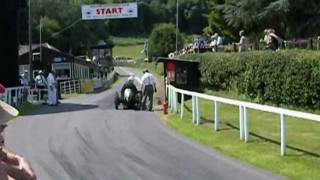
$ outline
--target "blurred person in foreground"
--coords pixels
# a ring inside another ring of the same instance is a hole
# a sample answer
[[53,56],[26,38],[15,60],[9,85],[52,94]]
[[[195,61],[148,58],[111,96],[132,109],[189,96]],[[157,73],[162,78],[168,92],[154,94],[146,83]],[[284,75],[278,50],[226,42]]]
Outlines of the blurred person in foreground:
[[[0,179],[3,180],[35,180],[37,179],[35,174],[31,166],[31,164],[22,157],[12,152],[5,148],[5,140],[3,134],[3,132],[7,126],[7,122],[14,117],[16,117],[19,113],[16,109],[2,101],[0,101]],[[0,89],[0,96],[4,91],[3,92],[3,87],[1,84]]]

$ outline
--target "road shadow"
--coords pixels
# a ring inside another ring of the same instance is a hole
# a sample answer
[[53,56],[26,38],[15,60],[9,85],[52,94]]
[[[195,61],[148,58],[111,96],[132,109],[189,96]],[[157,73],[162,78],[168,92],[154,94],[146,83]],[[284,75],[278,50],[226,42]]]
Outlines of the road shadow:
[[52,114],[69,112],[80,111],[94,109],[99,107],[96,105],[91,105],[77,104],[67,103],[63,103],[56,106],[52,106],[44,105],[38,106],[34,111],[28,112],[25,113],[24,116],[40,115],[45,114]]
[[[314,152],[290,145],[287,144],[286,146],[287,148],[295,151],[299,153],[287,153],[286,156],[306,156],[304,155],[312,156],[318,158],[320,158],[320,154]],[[253,132],[249,132],[249,135],[254,137],[257,139],[255,140],[250,140],[250,138],[248,143],[257,143],[266,142],[275,144],[280,146],[281,144],[279,141],[263,136]],[[240,131],[240,129],[236,126],[230,123],[221,123],[221,122],[218,124],[223,124],[227,127],[218,130],[221,131],[228,131],[233,130]],[[214,123],[214,120],[205,118],[201,116],[200,119],[201,119],[201,123],[199,124],[205,124]],[[192,111],[188,106],[184,105],[185,109],[189,112],[192,113]]]

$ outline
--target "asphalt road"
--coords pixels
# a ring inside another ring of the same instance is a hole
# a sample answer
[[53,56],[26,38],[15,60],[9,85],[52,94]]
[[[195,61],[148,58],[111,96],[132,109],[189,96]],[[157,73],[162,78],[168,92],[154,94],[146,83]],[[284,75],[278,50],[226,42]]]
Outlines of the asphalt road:
[[41,106],[36,111],[29,115],[21,117],[11,122],[5,133],[7,147],[28,159],[32,163],[39,180],[141,180],[214,180],[263,180],[282,179],[280,177],[225,156],[204,146],[189,140],[173,132],[161,123],[157,114],[152,112],[143,112],[128,110],[114,110],[113,103],[114,89],[97,94],[85,95],[64,101],[61,105],[54,107]]

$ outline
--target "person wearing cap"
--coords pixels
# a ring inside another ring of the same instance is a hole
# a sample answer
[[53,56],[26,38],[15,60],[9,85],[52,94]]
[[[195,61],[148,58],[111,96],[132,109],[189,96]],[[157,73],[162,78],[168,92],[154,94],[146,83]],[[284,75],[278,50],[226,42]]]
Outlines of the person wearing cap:
[[[31,164],[22,157],[12,152],[11,152],[4,147],[5,140],[3,134],[4,129],[7,127],[7,122],[14,117],[18,116],[19,112],[16,109],[2,101],[0,101],[0,179],[3,180],[19,179],[24,180],[35,180],[37,179],[33,169],[32,170]],[[1,95],[3,91],[1,91],[0,94]]]
[[57,83],[55,77],[55,72],[56,71],[52,70],[51,71],[48,75],[47,79],[48,91],[48,100],[47,102],[49,106],[53,106],[57,105]]
[[[141,109],[144,110],[152,111],[153,107],[153,93],[157,91],[156,86],[156,82],[154,76],[150,73],[149,73],[148,69],[144,69],[142,79],[141,77],[142,91],[143,95],[142,100],[141,107],[142,105]],[[149,101],[148,108],[146,105],[147,99],[149,99]]]
[[40,99],[43,99],[45,93],[44,93],[43,89],[46,89],[47,85],[47,81],[43,74],[43,71],[40,70],[35,78],[35,83],[36,87],[40,92],[39,96],[40,94]]

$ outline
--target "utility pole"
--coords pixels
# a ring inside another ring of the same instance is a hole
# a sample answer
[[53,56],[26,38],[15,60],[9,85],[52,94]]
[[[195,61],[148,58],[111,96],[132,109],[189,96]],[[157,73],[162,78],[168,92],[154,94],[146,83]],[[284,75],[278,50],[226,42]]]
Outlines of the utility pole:
[[33,75],[32,71],[33,73],[32,66],[32,24],[31,9],[31,0],[29,0],[28,5],[28,28],[29,44],[29,77],[31,81],[33,77],[32,73]]
[[42,62],[42,18],[40,15],[40,36],[39,40],[40,38],[40,44],[39,42],[40,46],[40,62]]
[[176,9],[176,54],[178,51],[178,35],[179,27],[178,29],[179,25],[179,1],[177,0]]

